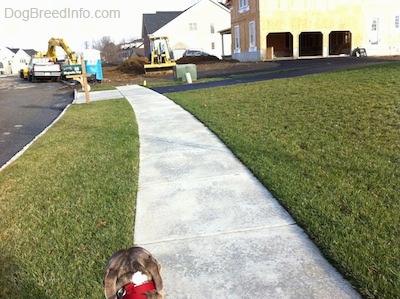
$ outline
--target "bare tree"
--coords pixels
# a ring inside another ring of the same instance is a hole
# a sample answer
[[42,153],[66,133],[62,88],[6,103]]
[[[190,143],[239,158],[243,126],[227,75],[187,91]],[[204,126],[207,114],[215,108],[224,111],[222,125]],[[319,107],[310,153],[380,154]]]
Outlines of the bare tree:
[[83,45],[85,49],[89,49],[90,48],[90,44],[89,41],[85,41],[83,44]]
[[120,54],[119,47],[113,42],[109,36],[103,36],[100,40],[96,41],[93,41],[92,44],[93,48],[99,50],[101,53],[101,57],[103,62],[105,63],[114,64],[118,64],[120,61]]
[[101,50],[102,57],[104,62],[107,63],[115,64],[120,62],[120,55],[118,46],[117,46],[112,42],[110,43],[105,45],[102,51]]
[[113,42],[110,37],[110,36],[104,36],[99,40],[95,41],[95,39],[92,43],[92,47],[95,49],[102,51],[103,48],[107,45]]

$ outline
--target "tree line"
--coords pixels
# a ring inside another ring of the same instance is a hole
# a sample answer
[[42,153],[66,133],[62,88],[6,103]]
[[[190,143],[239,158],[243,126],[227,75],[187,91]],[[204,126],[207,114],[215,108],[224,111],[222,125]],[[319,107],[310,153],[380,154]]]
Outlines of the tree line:
[[121,54],[120,45],[121,44],[125,43],[125,40],[122,40],[119,44],[115,44],[115,43],[111,38],[110,36],[103,36],[101,39],[93,41],[90,43],[89,41],[85,41],[84,45],[85,49],[87,49],[91,48],[99,50],[101,54],[101,58],[103,63],[106,64],[119,64],[122,62],[122,58]]

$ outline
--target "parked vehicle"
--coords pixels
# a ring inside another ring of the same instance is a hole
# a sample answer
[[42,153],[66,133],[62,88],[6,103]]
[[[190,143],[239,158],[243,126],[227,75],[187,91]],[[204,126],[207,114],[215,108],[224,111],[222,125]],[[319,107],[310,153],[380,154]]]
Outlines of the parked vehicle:
[[[48,78],[56,82],[60,77],[65,79],[67,75],[81,74],[82,70],[81,63],[75,52],[72,51],[64,40],[60,38],[51,38],[48,42],[48,49],[46,53],[38,52],[33,56],[28,66],[20,70],[19,73],[20,77],[28,80],[34,82],[38,79],[43,79]],[[67,55],[65,60],[57,60],[56,47],[61,47]]]
[[211,55],[203,51],[194,49],[189,49],[187,50],[183,53],[183,56],[209,56]]
[[28,66],[27,71],[26,79],[30,81],[35,82],[39,79],[45,79],[49,80],[56,81],[61,77],[61,68],[59,64],[53,63],[55,62],[47,57],[32,57]]

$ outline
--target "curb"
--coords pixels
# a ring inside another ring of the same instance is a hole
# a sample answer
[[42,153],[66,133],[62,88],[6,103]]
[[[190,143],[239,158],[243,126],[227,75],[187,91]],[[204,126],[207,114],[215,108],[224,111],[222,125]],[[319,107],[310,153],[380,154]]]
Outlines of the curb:
[[19,158],[32,144],[49,130],[64,114],[71,105],[72,104],[70,104],[65,107],[65,108],[56,119],[41,132],[30,142],[26,145],[8,161],[3,165],[0,168],[0,172],[2,171]]

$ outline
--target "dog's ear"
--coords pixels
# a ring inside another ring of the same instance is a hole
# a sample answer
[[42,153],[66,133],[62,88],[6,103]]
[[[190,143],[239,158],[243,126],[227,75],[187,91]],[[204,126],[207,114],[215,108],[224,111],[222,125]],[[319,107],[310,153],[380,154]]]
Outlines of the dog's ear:
[[103,281],[104,292],[107,299],[112,299],[116,298],[117,287],[117,282],[121,271],[123,267],[124,258],[126,257],[127,252],[124,248],[114,253],[108,260],[105,269]]
[[116,298],[116,294],[117,290],[116,288],[116,284],[118,277],[119,271],[115,269],[107,269],[103,282],[104,286],[104,292],[107,299],[112,299]]
[[145,267],[148,271],[152,277],[155,287],[156,290],[160,292],[163,290],[163,281],[161,275],[161,265],[150,255],[149,259],[145,261]]

